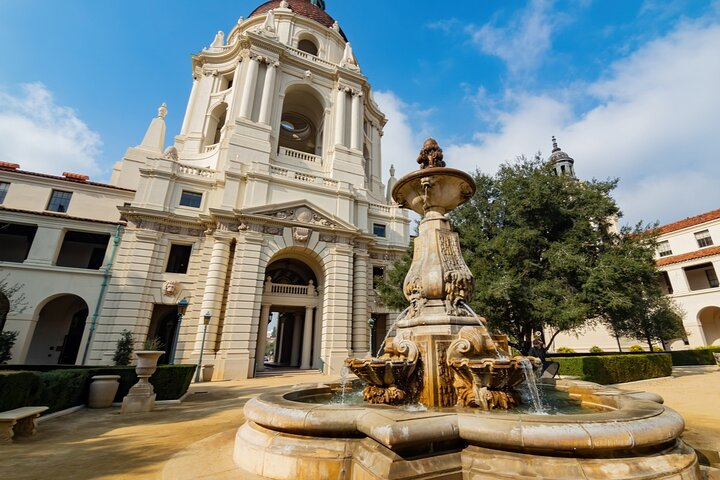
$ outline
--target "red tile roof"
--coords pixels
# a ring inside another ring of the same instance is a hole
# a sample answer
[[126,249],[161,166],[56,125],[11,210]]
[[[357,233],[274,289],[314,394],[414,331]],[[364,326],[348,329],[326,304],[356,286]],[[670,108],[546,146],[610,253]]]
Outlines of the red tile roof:
[[[295,13],[315,21],[328,28],[332,27],[335,22],[333,18],[322,9],[306,0],[288,0],[289,8]],[[279,8],[280,4],[280,0],[271,0],[259,6],[251,13],[249,17],[263,15],[273,9]],[[341,35],[347,40],[344,33],[340,31]]]
[[45,178],[60,180],[78,184],[88,185],[107,188],[129,192],[135,192],[135,190],[118,187],[113,185],[83,180],[83,178],[90,178],[83,175],[69,173],[65,171],[64,175],[69,174],[68,176],[58,176],[40,173],[21,170],[18,170],[14,168],[3,165],[4,162],[0,162],[0,172],[6,171],[9,172]]
[[110,225],[124,225],[127,223],[123,221],[109,221],[87,218],[71,216],[63,213],[60,213],[45,211],[40,212],[20,209],[8,208],[0,206],[0,212],[8,212],[28,214],[51,217],[60,218],[67,220],[73,220],[96,223]]
[[705,257],[720,254],[720,246],[712,246],[714,247],[709,247],[699,250],[683,254],[665,257],[659,259],[655,262],[659,267],[671,264],[678,263],[691,260]]
[[658,227],[657,232],[659,234],[664,234],[701,224],[713,220],[720,219],[720,209],[717,209],[692,217],[662,226]]

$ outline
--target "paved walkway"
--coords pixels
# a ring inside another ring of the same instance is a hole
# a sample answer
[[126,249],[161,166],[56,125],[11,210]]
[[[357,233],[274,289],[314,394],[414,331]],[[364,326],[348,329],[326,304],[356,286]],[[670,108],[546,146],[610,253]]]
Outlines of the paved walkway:
[[[21,438],[11,445],[0,445],[0,479],[7,480],[51,479],[56,480],[103,479],[159,479],[165,463],[174,455],[196,442],[240,425],[244,420],[242,407],[247,400],[258,394],[300,383],[326,382],[331,378],[316,374],[298,374],[231,382],[220,382],[191,386],[191,394],[183,404],[162,406],[149,414],[119,415],[119,409],[95,410],[85,409],[70,415],[42,423],[35,437]],[[689,444],[705,451],[720,451],[720,371],[716,368],[693,368],[675,369],[673,377],[633,383],[619,386],[626,389],[651,391],[664,396],[667,405],[679,411],[685,418],[688,427],[684,437]]]

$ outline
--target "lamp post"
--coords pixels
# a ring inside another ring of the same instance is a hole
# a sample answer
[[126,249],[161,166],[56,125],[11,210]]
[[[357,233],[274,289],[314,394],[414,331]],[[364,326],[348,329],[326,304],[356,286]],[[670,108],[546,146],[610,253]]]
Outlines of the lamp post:
[[203,320],[204,324],[203,329],[203,333],[201,347],[195,377],[195,383],[200,383],[200,373],[202,366],[202,361],[205,341],[207,329],[209,324],[212,317],[211,312],[207,311],[203,316]]
[[179,333],[181,328],[182,320],[187,310],[189,303],[186,298],[182,298],[177,304],[177,312],[178,320],[174,335],[169,358],[169,365],[174,365],[174,360],[178,342],[179,338]]
[[374,329],[376,320],[372,317],[371,316],[368,320],[369,329],[370,329],[369,343],[370,351],[370,355],[373,356],[374,352]]

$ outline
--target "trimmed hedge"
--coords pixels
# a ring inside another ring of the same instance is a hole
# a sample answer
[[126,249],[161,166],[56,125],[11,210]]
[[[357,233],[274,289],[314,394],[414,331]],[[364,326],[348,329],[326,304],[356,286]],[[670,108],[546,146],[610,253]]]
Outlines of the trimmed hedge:
[[673,365],[680,366],[703,365],[715,365],[716,362],[712,353],[720,353],[720,347],[701,347],[690,350],[683,350],[670,352],[673,361]]
[[580,379],[601,384],[609,384],[622,383],[658,377],[670,376],[672,372],[672,357],[668,354],[648,354],[640,355],[633,355],[592,356],[572,357],[562,357],[548,358],[547,361],[555,361],[560,363],[560,374],[580,377]]
[[[26,406],[49,406],[49,413],[85,404],[88,396],[89,388],[93,375],[120,375],[120,385],[114,401],[119,403],[137,381],[134,367],[95,367],[53,368],[46,366],[25,366],[18,372],[18,366],[11,366],[17,370],[0,369],[0,412]],[[194,375],[195,365],[161,365],[150,379],[157,396],[157,400],[178,400],[188,389]]]

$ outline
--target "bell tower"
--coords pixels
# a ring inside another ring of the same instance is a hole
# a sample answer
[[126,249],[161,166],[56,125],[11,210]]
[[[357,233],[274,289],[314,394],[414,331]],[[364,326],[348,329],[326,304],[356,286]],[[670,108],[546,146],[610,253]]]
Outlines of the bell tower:
[[551,155],[548,159],[548,163],[553,167],[557,175],[568,176],[572,178],[576,178],[574,170],[574,159],[572,158],[566,153],[559,148],[556,138],[553,135],[552,140],[553,147]]

